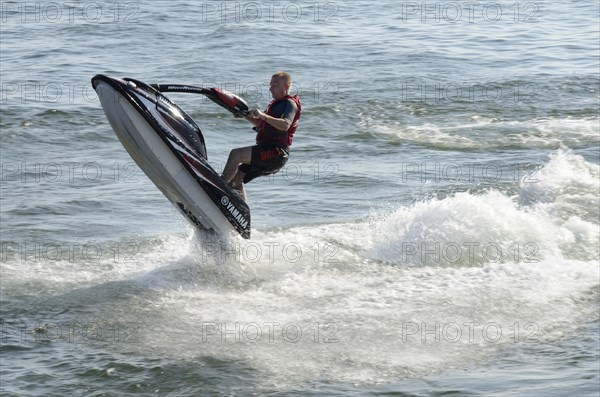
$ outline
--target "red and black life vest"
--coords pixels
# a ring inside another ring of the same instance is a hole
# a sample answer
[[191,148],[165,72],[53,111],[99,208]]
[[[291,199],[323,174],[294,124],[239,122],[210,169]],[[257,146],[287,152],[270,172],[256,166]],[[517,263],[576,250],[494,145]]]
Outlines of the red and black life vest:
[[272,110],[275,105],[283,101],[290,99],[296,103],[298,110],[287,132],[278,130],[268,124],[265,120],[261,120],[257,127],[258,132],[256,139],[257,144],[264,143],[278,143],[286,147],[291,146],[294,134],[298,127],[298,122],[301,116],[301,104],[300,99],[297,94],[293,96],[287,95],[281,98],[272,100],[266,108],[265,113],[270,116],[278,118],[282,115],[272,113]]

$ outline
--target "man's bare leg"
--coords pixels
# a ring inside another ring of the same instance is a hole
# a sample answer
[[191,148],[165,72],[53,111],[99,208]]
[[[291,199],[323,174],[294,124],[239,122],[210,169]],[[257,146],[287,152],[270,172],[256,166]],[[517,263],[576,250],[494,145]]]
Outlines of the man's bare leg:
[[238,168],[241,163],[250,164],[251,160],[252,152],[252,148],[250,145],[249,147],[245,147],[233,149],[230,153],[227,162],[223,171],[223,179],[228,183],[232,182],[235,176],[236,177],[238,173]]
[[233,149],[230,154],[223,172],[223,179],[230,184],[232,188],[236,190],[241,197],[246,201],[246,193],[244,187],[243,179],[245,174],[241,172],[238,168],[241,163],[250,164],[252,152],[252,147],[243,147],[241,148]]
[[247,198],[244,186],[243,179],[245,174],[240,171],[237,172],[237,173],[230,183],[232,188],[237,191],[239,195],[243,198],[244,201],[247,201]]

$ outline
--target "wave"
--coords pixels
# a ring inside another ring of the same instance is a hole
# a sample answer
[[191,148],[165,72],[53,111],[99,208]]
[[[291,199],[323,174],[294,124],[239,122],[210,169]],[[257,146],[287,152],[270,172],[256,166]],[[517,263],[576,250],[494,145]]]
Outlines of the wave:
[[[233,240],[227,244],[200,235],[168,236],[138,242],[137,251],[122,243],[120,260],[115,260],[113,245],[103,246],[110,255],[94,261],[56,261],[52,267],[34,262],[3,264],[3,284],[9,304],[4,313],[36,316],[72,302],[83,302],[66,314],[53,314],[55,323],[83,311],[111,323],[136,324],[139,339],[127,349],[195,363],[204,356],[240,363],[256,371],[259,384],[282,389],[317,379],[329,382],[375,383],[439,372],[449,367],[464,368],[517,354],[523,346],[534,347],[563,338],[597,315],[598,257],[598,218],[583,216],[577,207],[596,190],[598,167],[567,151],[551,154],[534,187],[522,182],[518,194],[512,197],[494,190],[479,193],[465,192],[395,208],[384,214],[344,224],[325,224],[255,232],[253,240]],[[44,300],[20,296],[19,289],[33,288]],[[24,301],[37,308],[34,313],[18,311]],[[552,205],[563,206],[559,212]]]
[[480,266],[491,263],[536,263],[549,258],[560,257],[592,260],[598,257],[598,199],[600,167],[569,151],[559,151],[550,155],[548,161],[539,171],[522,179],[514,196],[491,188],[481,192],[466,191],[418,202],[408,206],[402,206],[370,216],[358,222],[293,228],[283,232],[258,234],[264,240],[280,238],[279,244],[292,243],[301,245],[309,253],[311,247],[330,244],[337,249],[336,255],[342,255],[341,262],[371,260],[397,265],[416,266]]
[[[353,268],[368,260],[402,266],[478,267],[492,263],[536,263],[549,258],[563,257],[568,259],[593,260],[598,258],[598,199],[600,167],[569,151],[559,151],[550,155],[547,163],[536,173],[523,178],[516,193],[512,195],[493,189],[452,193],[445,197],[435,198],[404,205],[376,213],[354,222],[291,227],[286,229],[255,230],[253,241],[233,239],[227,243],[210,239],[207,235],[185,237],[174,235],[154,240],[156,247],[136,238],[131,241],[139,243],[136,255],[142,255],[141,263],[156,262],[153,258],[174,250],[187,253],[202,267],[213,266],[222,270],[229,267],[233,271],[242,266],[247,274],[257,275],[261,270],[278,272],[340,264]],[[103,248],[106,252],[111,244],[109,239]]]
[[598,121],[597,117],[580,119],[568,118],[550,118],[525,121],[506,121],[480,116],[472,116],[469,121],[461,124],[453,123],[425,123],[420,125],[402,126],[398,123],[390,125],[374,125],[370,127],[372,133],[377,137],[403,143],[430,146],[437,149],[450,150],[488,150],[504,148],[549,148],[558,149],[562,147],[576,148],[599,143],[600,130],[598,128]]
[[[178,307],[183,311],[168,319],[176,323],[209,354],[245,362],[264,373],[269,382],[286,385],[317,379],[369,383],[439,371],[449,366],[463,367],[487,362],[492,357],[501,357],[524,345],[534,346],[564,337],[595,316],[598,280],[598,218],[582,216],[577,207],[586,196],[597,193],[597,166],[566,150],[552,154],[539,175],[539,183],[531,187],[523,180],[518,195],[511,197],[495,190],[479,193],[465,192],[397,208],[388,213],[351,223],[299,227],[258,233],[253,241],[227,247],[205,246],[200,266],[218,267],[230,284],[220,284],[201,292],[191,289],[171,294],[164,307]],[[191,358],[199,352],[177,343],[162,350],[175,356]],[[546,205],[560,202],[568,209],[560,213]],[[573,192],[563,197],[559,191]]]

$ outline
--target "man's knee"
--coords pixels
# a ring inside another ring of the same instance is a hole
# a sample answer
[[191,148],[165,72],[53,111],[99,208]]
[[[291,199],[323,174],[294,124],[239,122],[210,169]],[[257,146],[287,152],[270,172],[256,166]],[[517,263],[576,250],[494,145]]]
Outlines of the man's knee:
[[238,164],[241,163],[246,163],[250,161],[251,155],[251,151],[249,148],[243,147],[242,148],[238,148],[232,149],[229,155],[229,158],[233,161],[237,162]]
[[236,160],[239,156],[237,150],[238,149],[232,149],[229,154],[229,160]]
[[233,148],[231,152],[235,154],[237,156],[242,156],[246,149],[245,147],[242,147],[238,148]]

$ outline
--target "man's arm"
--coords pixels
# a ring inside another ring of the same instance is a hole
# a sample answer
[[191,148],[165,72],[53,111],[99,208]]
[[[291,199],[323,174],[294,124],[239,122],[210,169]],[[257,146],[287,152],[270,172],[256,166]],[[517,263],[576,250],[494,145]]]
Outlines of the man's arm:
[[277,118],[270,116],[263,112],[257,109],[255,109],[257,112],[257,118],[254,120],[257,120],[257,124],[262,120],[266,121],[269,124],[278,130],[285,132],[290,128],[292,121],[285,118]]
[[244,116],[245,119],[251,123],[256,127],[258,126],[261,120],[260,118],[257,118],[251,115],[246,115],[248,116]]
[[272,126],[276,129],[282,132],[287,132],[293,122],[298,110],[294,102],[288,99],[285,109],[282,113],[281,118],[273,117],[257,109],[250,110],[250,116],[255,117],[258,121],[263,120],[267,123]]

